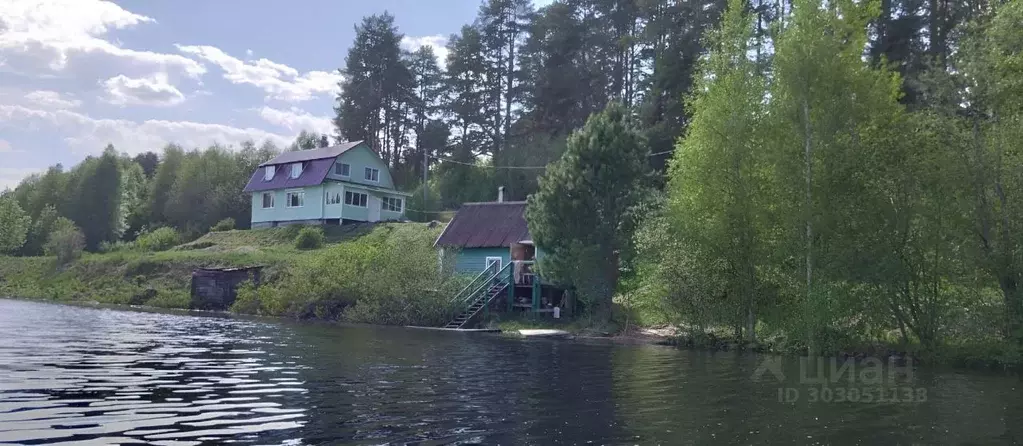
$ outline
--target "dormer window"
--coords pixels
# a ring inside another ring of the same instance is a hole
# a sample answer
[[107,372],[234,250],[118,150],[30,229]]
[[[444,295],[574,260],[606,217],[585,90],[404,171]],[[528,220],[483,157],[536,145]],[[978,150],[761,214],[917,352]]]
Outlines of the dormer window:
[[291,171],[290,178],[295,179],[299,177],[302,173],[302,163],[295,163],[291,164]]
[[271,165],[265,167],[264,177],[264,181],[271,181],[273,178],[275,174],[275,166]]

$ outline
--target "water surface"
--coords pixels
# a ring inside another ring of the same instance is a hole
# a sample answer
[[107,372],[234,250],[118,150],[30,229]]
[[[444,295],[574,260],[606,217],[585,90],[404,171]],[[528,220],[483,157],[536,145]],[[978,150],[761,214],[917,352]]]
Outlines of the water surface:
[[[748,355],[682,351],[657,346],[635,347],[560,341],[526,341],[491,335],[424,331],[400,328],[316,326],[88,308],[0,299],[0,444],[159,444],[174,445],[234,443],[277,444],[836,444],[1010,444],[1023,442],[1023,394],[1019,378],[992,374],[921,370],[893,373],[895,381],[879,384],[860,378],[864,368],[854,370],[855,380],[828,382],[829,396],[809,393],[825,386],[805,379],[831,375],[801,370],[798,360],[787,358],[776,364],[783,377],[756,371],[765,358]],[[838,402],[838,389],[877,391],[872,402],[863,396]],[[898,401],[900,388],[923,393],[921,400]]]

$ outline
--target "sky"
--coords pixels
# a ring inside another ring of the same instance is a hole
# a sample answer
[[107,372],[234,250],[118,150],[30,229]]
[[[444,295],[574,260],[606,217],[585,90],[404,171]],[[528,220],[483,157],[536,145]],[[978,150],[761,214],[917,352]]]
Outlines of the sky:
[[[60,162],[67,168],[113,144],[118,151],[133,154],[157,150],[172,142],[188,148],[205,147],[215,142],[236,147],[244,140],[270,140],[282,146],[291,142],[301,129],[332,133],[331,116],[340,77],[338,73],[362,17],[387,11],[394,15],[406,48],[414,49],[424,44],[434,46],[440,59],[448,36],[475,18],[481,0],[147,0],[1,0],[0,5],[0,190],[14,186],[23,178]],[[538,7],[552,0],[533,0]]]

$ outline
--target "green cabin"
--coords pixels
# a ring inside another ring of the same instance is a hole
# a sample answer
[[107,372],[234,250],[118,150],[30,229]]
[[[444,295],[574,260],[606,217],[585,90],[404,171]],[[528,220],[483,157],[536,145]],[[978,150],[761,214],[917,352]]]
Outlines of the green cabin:
[[[465,302],[470,313],[478,309],[485,316],[490,311],[536,313],[544,316],[558,313],[561,318],[569,317],[572,310],[570,295],[565,290],[543,281],[537,270],[536,262],[543,256],[542,248],[534,245],[525,220],[526,201],[503,201],[503,188],[499,188],[498,201],[463,204],[433,245],[440,250],[440,260],[453,256],[456,272],[475,277],[474,283],[484,284],[474,287],[472,283],[458,298]],[[448,328],[463,328],[473,323],[473,315],[467,315],[464,321],[452,321]],[[454,256],[444,255],[454,251]]]

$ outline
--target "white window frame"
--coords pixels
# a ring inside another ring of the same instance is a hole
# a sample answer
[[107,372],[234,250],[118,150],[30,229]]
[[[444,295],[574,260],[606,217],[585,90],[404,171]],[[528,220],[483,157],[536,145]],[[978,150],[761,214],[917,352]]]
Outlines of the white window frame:
[[[263,192],[261,195],[262,204],[262,209],[271,209],[275,207],[275,194],[272,192]],[[266,197],[269,197],[269,206],[266,205],[267,203]]]
[[[389,212],[395,212],[400,213],[403,209],[403,199],[400,197],[388,197],[384,196],[386,197],[382,197],[382,210]],[[394,206],[389,206],[389,202],[396,205]]]
[[303,166],[301,162],[296,163],[292,163],[291,166],[290,178],[295,179],[299,178],[303,172]]
[[265,166],[263,181],[271,181],[273,178],[275,174],[276,170],[274,165],[267,165],[269,166]]
[[[292,190],[290,191],[286,191],[286,208],[297,208],[304,207],[304,200],[305,190]],[[292,199],[291,199],[293,195],[297,195],[299,198],[299,204],[294,206],[292,204]]]
[[487,256],[485,260],[485,268],[488,268],[492,262],[497,264],[496,271],[500,271],[503,266],[503,258],[499,256]]
[[[376,168],[369,167],[365,167],[364,176],[364,180],[372,182],[379,183],[379,178],[380,170]],[[374,172],[376,173],[376,177],[374,180],[372,174]]]
[[[326,205],[335,205],[342,204],[344,199],[342,195],[342,191],[340,189],[334,190],[330,190],[328,189],[326,193]],[[336,197],[336,201],[332,200]]]
[[[335,174],[341,177],[350,178],[351,170],[351,165],[348,163],[337,163],[335,169]],[[348,174],[344,173],[344,167],[348,167]]]
[[[344,204],[350,206],[364,208],[368,208],[368,203],[369,197],[367,193],[352,191],[345,191]],[[366,198],[366,202],[363,204],[358,204],[363,200],[356,200],[356,196],[361,196]],[[349,203],[349,196],[353,197],[351,198],[352,203]]]

